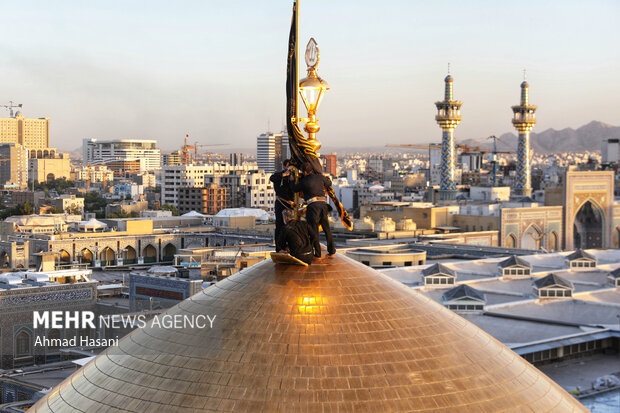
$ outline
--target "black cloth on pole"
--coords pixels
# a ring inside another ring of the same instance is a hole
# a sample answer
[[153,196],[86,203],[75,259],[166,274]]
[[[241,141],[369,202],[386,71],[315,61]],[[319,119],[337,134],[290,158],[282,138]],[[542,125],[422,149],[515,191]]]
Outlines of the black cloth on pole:
[[[311,164],[313,169],[316,174],[322,174],[322,167],[318,157],[314,150],[302,134],[296,122],[291,121],[297,114],[297,96],[298,90],[297,67],[297,42],[296,33],[297,24],[296,15],[297,3],[295,2],[293,8],[293,14],[288,44],[286,93],[287,99],[287,129],[291,154],[291,163],[299,169],[307,162]],[[331,184],[326,190],[327,195],[331,198],[345,227],[352,231],[353,227],[351,219],[341,203],[336,196]]]

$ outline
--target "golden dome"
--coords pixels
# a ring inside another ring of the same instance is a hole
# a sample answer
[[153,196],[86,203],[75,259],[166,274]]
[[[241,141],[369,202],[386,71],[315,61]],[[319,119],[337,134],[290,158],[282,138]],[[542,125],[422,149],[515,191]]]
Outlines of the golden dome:
[[153,327],[138,329],[101,354],[55,388],[34,406],[33,412],[63,412],[76,410],[91,412],[190,412],[213,411],[255,412],[325,412],[329,411],[382,412],[410,411],[483,412],[503,411],[558,412],[587,411],[580,403],[526,361],[477,327],[423,295],[362,264],[339,254],[335,257],[307,267],[276,265],[267,260],[228,278],[180,303],[164,314],[208,314],[217,309],[221,327],[220,348],[215,353],[210,329],[189,329],[175,332]]

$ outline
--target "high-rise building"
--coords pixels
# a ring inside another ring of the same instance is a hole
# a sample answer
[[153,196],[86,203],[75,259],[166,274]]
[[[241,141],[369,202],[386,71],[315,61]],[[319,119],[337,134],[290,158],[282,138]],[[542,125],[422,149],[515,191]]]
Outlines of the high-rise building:
[[262,134],[257,137],[257,156],[258,168],[263,170],[267,173],[270,174],[281,169],[283,160],[290,158],[290,148],[289,146],[288,137],[285,132],[275,133],[268,132]]
[[[291,159],[291,154],[288,136],[286,132],[283,132],[281,139],[281,152],[282,156],[281,160],[287,159]],[[279,165],[277,165],[276,170],[279,170],[281,167],[281,161]]]
[[204,214],[214,215],[222,209],[230,207],[227,202],[227,187],[216,184],[208,184],[203,187],[193,187],[180,189],[178,193],[178,201],[177,205],[179,213],[183,214],[194,211]]
[[28,178],[28,150],[22,145],[15,143],[0,143],[0,186],[1,186],[7,189],[23,189],[27,188]]
[[453,78],[449,73],[445,79],[445,89],[444,100],[435,103],[438,112],[435,118],[442,131],[441,163],[440,196],[440,200],[447,201],[456,199],[456,157],[455,150],[454,131],[461,121],[461,117],[460,108],[463,102],[453,100]]
[[336,154],[333,154],[329,155],[321,155],[322,160],[323,172],[330,175],[335,178],[336,176],[337,178],[337,156]]
[[106,141],[91,138],[83,140],[83,162],[93,164],[106,164],[113,161],[139,161],[140,165],[140,171],[149,171],[161,169],[161,151],[156,146],[157,140],[129,139],[107,140]]
[[168,154],[162,154],[162,166],[176,166],[181,165],[181,151],[177,150]]
[[614,138],[608,139],[603,139],[602,144],[602,163],[618,163],[620,160],[620,139]]
[[514,188],[516,195],[531,196],[532,191],[531,180],[531,164],[530,133],[536,123],[535,112],[538,106],[529,105],[529,84],[524,80],[521,84],[521,98],[520,105],[512,106],[514,116],[512,120],[513,125],[518,132],[518,139],[516,176]]
[[[248,164],[241,166],[233,166],[226,164],[190,165],[170,166],[163,166],[161,173],[161,186],[162,184],[161,201],[162,204],[172,204],[176,205],[178,201],[178,191],[184,188],[193,187],[201,188],[211,183],[223,184],[218,180],[212,178],[215,176],[229,175],[235,173],[244,173],[252,170],[256,170],[256,165]],[[229,190],[229,193],[233,191]]]
[[243,160],[244,158],[242,153],[232,153],[230,154],[229,163],[234,166],[243,164]]
[[49,118],[39,118],[37,119],[25,118],[19,110],[14,117],[4,118],[0,118],[0,143],[12,143],[19,144],[28,149],[39,149],[48,148],[50,144],[49,131]]

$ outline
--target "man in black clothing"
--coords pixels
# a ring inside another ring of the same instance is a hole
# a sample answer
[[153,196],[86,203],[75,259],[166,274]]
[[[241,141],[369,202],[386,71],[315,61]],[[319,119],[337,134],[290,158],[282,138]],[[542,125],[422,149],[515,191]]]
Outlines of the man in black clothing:
[[274,239],[276,244],[276,250],[284,249],[282,245],[278,245],[279,239],[285,225],[283,218],[283,211],[292,208],[292,203],[294,198],[294,194],[291,189],[287,178],[290,174],[289,168],[289,160],[285,159],[283,162],[284,169],[271,175],[270,180],[273,184],[276,196],[276,200],[274,205],[274,209],[276,220]]
[[325,188],[331,186],[331,180],[322,174],[315,174],[311,165],[307,162],[304,166],[304,175],[296,185],[293,181],[291,185],[293,192],[302,192],[305,201],[308,205],[306,211],[306,220],[310,228],[310,235],[315,257],[321,258],[321,250],[319,240],[318,226],[321,225],[326,237],[328,254],[330,257],[334,255],[336,251],[328,220],[329,208],[325,194]]
[[309,230],[309,226],[307,222],[294,219],[294,215],[293,211],[288,209],[283,212],[283,217],[286,223],[280,234],[280,237],[277,243],[282,246],[282,250],[288,248],[290,255],[310,265],[312,263],[313,249],[310,239]]

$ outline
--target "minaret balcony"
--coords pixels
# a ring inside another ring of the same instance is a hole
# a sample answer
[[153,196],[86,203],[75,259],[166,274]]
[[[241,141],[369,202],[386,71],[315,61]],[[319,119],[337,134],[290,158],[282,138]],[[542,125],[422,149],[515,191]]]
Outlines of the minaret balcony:
[[524,124],[535,124],[536,122],[536,118],[532,116],[533,117],[515,118],[511,121],[514,125],[523,123]]
[[536,121],[536,116],[533,114],[529,114],[515,113],[513,120],[513,123],[518,122],[522,122],[531,123],[531,122],[535,123]]
[[518,112],[525,113],[532,112],[532,113],[536,111],[537,107],[536,105],[517,105],[511,107],[514,113]]
[[434,119],[438,122],[446,121],[447,122],[460,122],[462,118],[460,112],[458,113],[438,113]]

